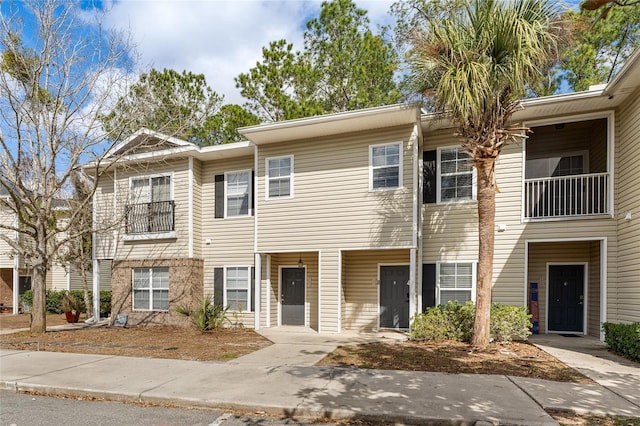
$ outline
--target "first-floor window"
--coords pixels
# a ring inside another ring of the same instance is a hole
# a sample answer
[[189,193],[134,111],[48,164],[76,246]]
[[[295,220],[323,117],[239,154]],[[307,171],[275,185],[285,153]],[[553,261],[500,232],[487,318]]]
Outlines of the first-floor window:
[[249,292],[250,284],[250,267],[227,267],[225,277],[225,306],[229,307],[229,309],[239,311],[246,311],[250,310],[249,301],[250,296]]
[[133,310],[151,310],[168,311],[169,307],[169,268],[137,268],[133,270]]
[[475,300],[475,270],[476,266],[475,262],[461,262],[457,263],[439,263],[437,274],[437,290],[438,304],[445,304],[450,301],[457,301],[463,304],[469,301]]

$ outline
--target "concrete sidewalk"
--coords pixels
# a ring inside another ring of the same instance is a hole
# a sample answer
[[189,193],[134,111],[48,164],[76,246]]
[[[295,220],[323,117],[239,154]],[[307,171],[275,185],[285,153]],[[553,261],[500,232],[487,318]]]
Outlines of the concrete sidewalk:
[[264,334],[274,341],[274,345],[227,363],[133,358],[98,355],[0,350],[0,388],[73,396],[92,396],[113,400],[171,404],[181,406],[201,406],[250,411],[264,411],[274,415],[294,417],[356,418],[406,423],[472,424],[479,421],[503,424],[541,425],[556,423],[541,407],[593,413],[640,417],[640,407],[600,385],[583,385],[491,375],[454,375],[422,372],[367,370],[316,367],[310,366],[339,344],[363,341],[381,337],[370,335],[326,336],[304,331],[265,330]]

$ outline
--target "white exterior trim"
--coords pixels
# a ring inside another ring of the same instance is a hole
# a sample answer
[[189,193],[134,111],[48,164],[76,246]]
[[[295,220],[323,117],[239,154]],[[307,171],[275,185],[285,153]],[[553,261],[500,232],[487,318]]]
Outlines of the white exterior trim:
[[441,194],[442,189],[441,180],[442,177],[441,172],[441,154],[442,150],[449,150],[455,148],[462,149],[462,145],[457,144],[455,145],[438,146],[436,149],[436,204],[440,205],[455,204],[462,204],[477,203],[477,171],[470,158],[470,164],[472,176],[472,198],[469,200],[449,200],[441,201]]
[[[123,241],[131,241],[152,240],[173,239],[177,239],[177,235],[175,231],[168,231],[170,232],[156,233],[134,234],[123,234]],[[190,249],[190,256],[192,258],[192,253]]]
[[[528,277],[529,253],[529,245],[536,243],[571,242],[581,242],[600,241],[600,324],[607,322],[607,291],[608,283],[607,279],[608,261],[608,237],[579,237],[577,238],[563,238],[541,239],[531,239],[525,240],[525,246],[524,269],[525,273],[524,290],[524,306],[528,306],[528,298],[529,294],[528,287],[529,282]],[[604,332],[600,328],[600,340],[604,342]],[[580,262],[574,263],[579,264]]]
[[271,282],[271,255],[267,253],[266,258],[266,286],[265,284],[266,290],[266,316],[265,323],[266,327],[271,327],[271,293],[272,289]]
[[[251,217],[252,215],[251,201],[253,189],[252,169],[244,169],[238,170],[228,171],[224,172],[224,219],[235,219]],[[228,206],[228,198],[229,194],[228,189],[228,175],[233,174],[239,174],[241,173],[248,173],[249,176],[248,181],[248,198],[247,196],[248,203],[247,214],[239,215],[229,216],[227,212]]]
[[[194,210],[193,206],[194,202],[194,171],[193,169],[194,165],[193,161],[193,157],[189,157],[188,162],[188,181],[189,179],[188,188],[188,258],[194,258]],[[175,219],[175,211],[174,213],[174,221]]]
[[[401,141],[397,142],[393,142],[369,145],[369,165],[368,169],[369,177],[369,192],[388,191],[392,191],[397,190],[403,188],[403,157],[404,143]],[[390,145],[399,145],[398,183],[398,187],[391,187],[373,188],[373,149],[377,147],[389,146]]]
[[233,310],[233,312],[251,313],[251,296],[252,292],[251,285],[251,271],[252,265],[223,265],[224,270],[223,277],[223,306],[228,307],[227,294],[227,284],[228,274],[227,270],[230,268],[246,268],[248,273],[247,275],[248,279],[247,286],[247,307],[243,308],[241,311]]
[[261,272],[262,268],[261,261],[261,257],[260,253],[254,253],[254,278],[255,287],[254,304],[255,302],[254,311],[254,329],[259,331],[260,327],[261,300]]
[[[591,216],[567,218],[547,219],[535,219],[536,223],[549,220],[568,220],[609,217],[614,219],[615,215],[614,206],[615,195],[614,188],[615,172],[614,168],[615,158],[615,112],[612,110],[603,111],[550,118],[535,120],[528,120],[523,122],[523,126],[529,128],[562,123],[567,123],[601,119],[607,119],[607,139],[606,143],[607,155],[607,172],[609,175],[609,185],[608,189],[609,193],[609,214]],[[524,194],[525,188],[526,150],[527,138],[522,141],[522,164],[521,195],[521,223],[525,223],[531,220],[524,217],[525,205],[525,199]]]
[[132,189],[133,181],[136,180],[149,179],[149,183],[152,178],[163,177],[170,177],[170,200],[175,200],[174,194],[174,190],[175,180],[173,171],[168,172],[156,173],[144,175],[130,176],[128,180],[129,180],[129,193],[127,198],[128,202],[132,202],[135,203],[134,200],[131,200],[132,193]]
[[259,212],[258,204],[259,198],[258,194],[259,184],[259,175],[258,171],[259,167],[258,168],[259,164],[258,157],[259,159],[258,146],[254,144],[254,177],[253,181],[254,187],[253,195],[254,207],[254,252],[258,254],[258,210]]
[[[588,262],[547,262],[546,265],[545,305],[545,328],[547,334],[568,334],[587,335],[588,321],[588,317],[587,313],[588,309]],[[549,308],[550,266],[569,266],[572,265],[583,265],[583,323],[582,332],[561,331],[549,329]]]
[[[294,197],[294,154],[289,155],[266,157],[265,160],[265,200],[293,199]],[[290,160],[290,173],[289,177],[290,181],[290,192],[288,196],[284,196],[270,197],[269,194],[270,181],[269,170],[269,161],[277,159],[283,159],[288,157]]]
[[458,264],[471,263],[472,267],[472,275],[471,279],[472,284],[471,289],[471,299],[474,303],[476,300],[478,263],[480,263],[476,260],[461,260],[457,259],[455,260],[441,260],[435,262],[436,268],[435,305],[441,304],[440,297],[440,268],[441,264]]

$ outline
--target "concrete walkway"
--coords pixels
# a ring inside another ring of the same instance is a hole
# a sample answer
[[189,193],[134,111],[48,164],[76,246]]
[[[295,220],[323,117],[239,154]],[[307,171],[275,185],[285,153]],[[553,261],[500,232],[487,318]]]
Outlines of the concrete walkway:
[[[595,338],[586,336],[580,337],[564,337],[559,335],[550,334],[531,336],[529,341],[569,366],[579,371],[609,391],[627,401],[630,406],[640,407],[640,365],[609,351],[604,343]],[[547,398],[541,399],[545,408],[550,408],[562,398],[557,395],[548,395]],[[576,411],[582,411],[580,406],[568,407]],[[585,399],[590,398],[585,394]]]
[[472,424],[479,421],[503,424],[541,425],[556,423],[542,408],[556,408],[584,412],[640,417],[640,406],[600,385],[563,384],[549,381],[487,375],[456,375],[420,372],[313,367],[314,363],[338,345],[384,339],[404,338],[401,334],[367,335],[321,335],[302,329],[267,329],[260,331],[275,344],[227,363],[117,357],[113,356],[4,350],[0,350],[0,387],[20,391],[36,391],[48,394],[101,397],[113,400],[161,403],[183,406],[201,406],[252,411],[264,411],[274,415],[296,417],[358,418],[406,423]]

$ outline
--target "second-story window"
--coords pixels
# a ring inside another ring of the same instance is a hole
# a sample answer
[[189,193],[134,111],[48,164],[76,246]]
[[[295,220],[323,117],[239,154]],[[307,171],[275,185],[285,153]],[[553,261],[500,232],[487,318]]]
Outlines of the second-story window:
[[250,215],[251,178],[252,174],[250,170],[245,170],[243,171],[229,172],[225,173],[225,182],[226,188],[225,192],[226,196],[225,209],[225,217],[229,217],[246,216]]
[[402,166],[402,143],[393,143],[392,144],[376,145],[370,146],[370,189],[376,190],[383,189],[394,189],[402,186]]
[[171,182],[171,175],[162,175],[160,176],[152,176],[131,178],[129,203],[126,207],[126,230],[127,234],[137,234],[167,232],[174,230],[174,204],[172,199]]
[[462,147],[438,148],[438,184],[439,189],[437,202],[464,201],[475,199],[474,170],[468,154],[464,151]]
[[283,157],[274,157],[266,159],[266,199],[293,197],[293,156],[285,156]]

